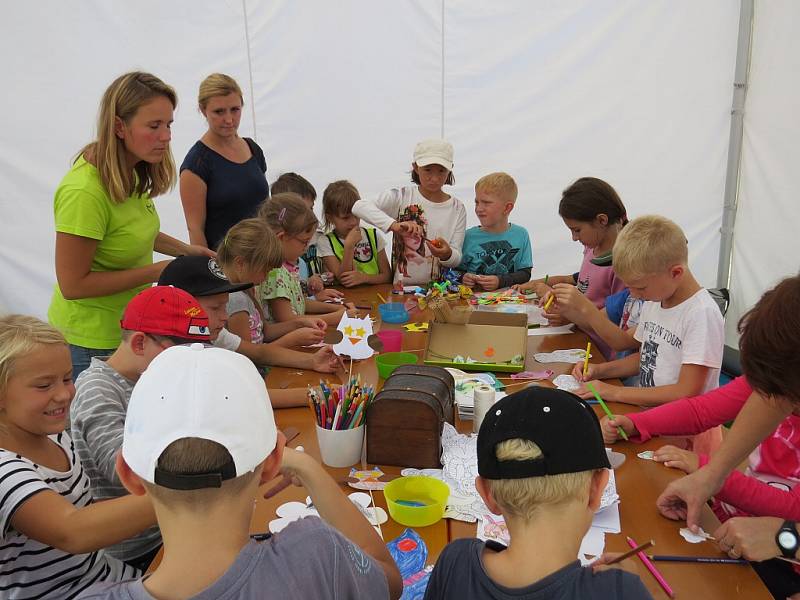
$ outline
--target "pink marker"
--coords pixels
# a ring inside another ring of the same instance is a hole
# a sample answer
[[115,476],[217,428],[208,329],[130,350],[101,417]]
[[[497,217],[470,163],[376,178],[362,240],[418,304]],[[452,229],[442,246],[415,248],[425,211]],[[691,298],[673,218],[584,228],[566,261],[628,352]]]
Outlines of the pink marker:
[[[670,598],[674,598],[674,592],[660,573],[643,552],[638,552],[637,555],[659,584]],[[639,546],[632,538],[626,537],[627,542],[631,548],[635,548]]]

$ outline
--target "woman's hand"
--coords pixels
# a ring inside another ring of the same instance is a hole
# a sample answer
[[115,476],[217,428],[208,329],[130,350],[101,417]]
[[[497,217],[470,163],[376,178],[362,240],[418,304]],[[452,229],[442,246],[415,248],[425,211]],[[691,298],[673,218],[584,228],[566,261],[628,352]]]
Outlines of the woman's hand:
[[721,550],[733,558],[743,558],[753,561],[763,561],[781,555],[781,551],[777,545],[775,537],[783,522],[782,518],[774,517],[734,517],[722,524],[713,534]]
[[204,246],[191,244],[186,244],[186,255],[193,256],[206,256],[210,258],[216,258],[217,255],[216,252]]

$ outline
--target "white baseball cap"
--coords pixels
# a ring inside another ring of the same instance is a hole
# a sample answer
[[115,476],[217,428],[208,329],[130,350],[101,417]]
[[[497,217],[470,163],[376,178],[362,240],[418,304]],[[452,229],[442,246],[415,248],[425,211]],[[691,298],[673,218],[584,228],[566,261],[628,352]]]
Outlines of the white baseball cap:
[[[122,448],[122,456],[131,469],[145,481],[166,487],[185,490],[221,486],[222,482],[254,470],[276,447],[277,431],[269,398],[264,381],[251,361],[237,353],[196,343],[188,346],[173,346],[163,351],[151,362],[134,387],[127,411]],[[214,472],[185,475],[164,472],[158,469],[158,461],[164,450],[174,441],[189,437],[211,440],[225,447],[233,460]]]
[[413,158],[413,162],[419,167],[435,164],[443,166],[448,170],[452,170],[453,166],[453,146],[449,142],[439,139],[429,139],[420,142],[416,145]]

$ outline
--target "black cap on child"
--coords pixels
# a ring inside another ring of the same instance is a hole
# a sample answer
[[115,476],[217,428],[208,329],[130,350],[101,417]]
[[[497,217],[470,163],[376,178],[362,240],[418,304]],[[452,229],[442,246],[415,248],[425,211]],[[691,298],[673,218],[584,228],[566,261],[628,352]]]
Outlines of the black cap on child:
[[195,297],[201,297],[244,290],[253,287],[252,283],[240,284],[232,284],[225,276],[215,259],[203,256],[180,256],[168,264],[163,270],[158,282],[159,287],[170,285],[183,290]]
[[[505,397],[494,404],[486,414],[480,429],[477,442],[478,473],[486,479],[513,479],[578,472],[610,467],[598,419],[591,407],[575,395],[565,391],[537,386],[528,388]],[[517,438],[534,442],[542,450],[542,456],[533,460],[520,460],[500,461],[496,458],[495,449],[500,442]]]

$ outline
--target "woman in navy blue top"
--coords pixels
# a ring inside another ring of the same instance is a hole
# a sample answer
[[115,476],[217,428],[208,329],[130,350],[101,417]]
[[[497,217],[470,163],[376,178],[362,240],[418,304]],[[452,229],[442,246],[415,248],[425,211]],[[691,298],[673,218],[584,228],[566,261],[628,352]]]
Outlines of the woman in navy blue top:
[[262,150],[252,139],[239,137],[238,131],[243,103],[242,92],[235,80],[227,75],[215,73],[209,76],[201,83],[198,100],[200,110],[208,122],[208,131],[188,152],[180,168],[180,194],[191,242],[215,250],[230,227],[242,220],[253,216],[258,205],[269,196],[265,158]]

